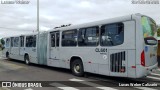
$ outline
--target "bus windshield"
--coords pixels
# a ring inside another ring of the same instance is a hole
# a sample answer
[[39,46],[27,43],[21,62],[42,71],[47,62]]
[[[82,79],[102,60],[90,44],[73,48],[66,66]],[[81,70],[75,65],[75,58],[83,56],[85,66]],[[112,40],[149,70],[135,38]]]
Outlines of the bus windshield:
[[157,31],[156,24],[152,19],[148,17],[142,16],[141,21],[142,26],[143,30],[143,33],[145,44],[150,45],[156,45],[157,43],[157,32],[156,34]]

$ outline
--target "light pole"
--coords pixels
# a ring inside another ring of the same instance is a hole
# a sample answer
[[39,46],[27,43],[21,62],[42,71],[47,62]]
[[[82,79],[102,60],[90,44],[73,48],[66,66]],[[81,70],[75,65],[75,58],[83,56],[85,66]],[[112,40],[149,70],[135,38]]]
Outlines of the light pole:
[[37,31],[39,34],[39,0],[37,0]]
[[[39,43],[40,43],[39,36],[40,38],[39,33],[40,35],[39,28],[39,0],[37,0],[37,30],[38,34],[37,45],[37,56],[39,57]],[[37,59],[39,64],[39,58],[38,58]]]

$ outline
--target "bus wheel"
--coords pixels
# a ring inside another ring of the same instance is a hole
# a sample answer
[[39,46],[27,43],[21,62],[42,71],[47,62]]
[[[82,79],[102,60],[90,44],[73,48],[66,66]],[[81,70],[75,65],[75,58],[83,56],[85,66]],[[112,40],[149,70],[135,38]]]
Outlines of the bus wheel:
[[72,73],[76,76],[83,76],[84,74],[84,70],[83,65],[81,61],[82,60],[77,59],[75,60],[71,63],[71,69]]
[[28,54],[27,56],[26,54],[24,60],[25,58],[25,64],[29,65],[30,63]]
[[6,57],[9,61],[9,53],[7,51],[6,56]]

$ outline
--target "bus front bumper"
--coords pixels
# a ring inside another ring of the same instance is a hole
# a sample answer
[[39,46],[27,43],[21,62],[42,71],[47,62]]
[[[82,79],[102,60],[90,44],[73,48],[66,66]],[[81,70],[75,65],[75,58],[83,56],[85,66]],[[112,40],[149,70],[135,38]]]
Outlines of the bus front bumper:
[[151,66],[145,67],[141,65],[137,65],[136,76],[136,78],[141,78],[151,74],[151,72],[155,71],[158,67],[158,63],[155,64]]
[[156,71],[154,70],[158,69],[158,63],[155,64],[155,65],[147,67],[145,67],[147,73],[148,74],[146,75],[151,74],[151,72]]

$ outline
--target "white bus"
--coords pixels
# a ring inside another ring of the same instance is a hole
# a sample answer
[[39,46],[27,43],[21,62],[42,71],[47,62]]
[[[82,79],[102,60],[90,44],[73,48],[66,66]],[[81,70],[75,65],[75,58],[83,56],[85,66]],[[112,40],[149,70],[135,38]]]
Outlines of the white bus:
[[49,66],[64,68],[70,69],[74,75],[79,76],[83,76],[85,71],[86,72],[98,74],[109,76],[126,77],[135,78],[140,78],[148,75],[152,70],[156,69],[158,64],[157,61],[157,54],[156,56],[157,48],[157,37],[156,35],[157,29],[155,21],[151,18],[147,16],[139,14],[135,14],[126,16],[103,20],[79,25],[75,25],[61,28],[54,29],[46,32],[42,32],[38,37],[38,34],[32,35],[23,35],[12,37],[5,38],[6,44],[5,43],[6,48],[3,51],[4,55],[9,58],[14,59],[21,60],[26,62],[26,64],[32,63],[41,64]]
[[12,59],[26,61],[26,64],[29,64],[28,60],[25,59],[31,59],[29,60],[33,63],[37,63],[37,50],[36,52],[37,48],[36,45],[37,43],[36,42],[38,38],[37,39],[37,35],[36,33],[34,34],[22,35],[10,37],[6,37],[4,38],[5,42],[5,49],[3,51],[3,56],[7,57],[5,58],[10,58]]

